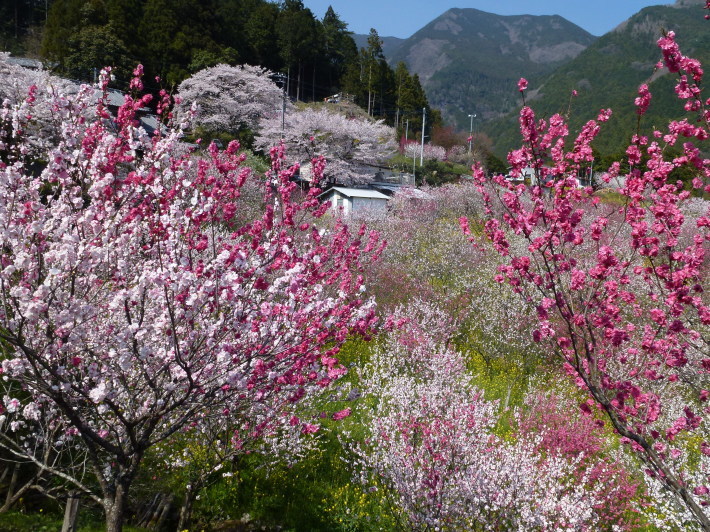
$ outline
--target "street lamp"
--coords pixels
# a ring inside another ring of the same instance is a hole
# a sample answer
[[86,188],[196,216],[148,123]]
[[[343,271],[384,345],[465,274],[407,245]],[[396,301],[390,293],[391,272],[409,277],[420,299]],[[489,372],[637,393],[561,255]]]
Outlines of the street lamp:
[[474,114],[469,114],[468,116],[470,119],[470,128],[469,141],[468,152],[471,153],[472,143],[473,123],[473,119],[477,116],[474,112]]

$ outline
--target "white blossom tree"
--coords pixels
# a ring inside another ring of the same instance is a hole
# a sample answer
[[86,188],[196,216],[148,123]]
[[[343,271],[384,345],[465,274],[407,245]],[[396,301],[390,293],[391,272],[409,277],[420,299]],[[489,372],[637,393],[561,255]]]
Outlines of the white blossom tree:
[[[24,114],[21,121],[16,113],[16,118],[0,126],[9,129],[22,127],[25,139],[29,141],[25,143],[25,149],[37,153],[47,149],[58,142],[59,134],[59,123],[56,110],[52,107],[51,102],[58,93],[75,93],[79,91],[79,86],[70,81],[51,75],[46,71],[28,69],[9,61],[9,54],[5,52],[0,52],[0,104],[9,109],[10,106],[21,106],[25,101]],[[13,136],[5,136],[5,143],[13,143]]]
[[395,149],[394,130],[380,121],[372,121],[366,118],[348,117],[342,114],[323,109],[306,108],[304,110],[286,115],[285,127],[282,131],[281,117],[266,118],[262,123],[262,129],[256,140],[255,146],[265,149],[283,139],[291,154],[298,158],[297,163],[309,162],[317,156],[324,156],[328,164],[324,177],[330,182],[341,184],[361,183],[372,179],[375,174],[362,166],[378,164],[393,154]]
[[271,79],[272,73],[264,68],[250,65],[232,66],[221,64],[199,71],[179,85],[177,95],[180,102],[177,106],[178,114],[184,115],[191,107],[193,103],[197,103],[197,111],[194,120],[194,125],[210,132],[223,132],[235,134],[244,129],[254,130],[264,117],[279,114],[282,106],[282,90]]

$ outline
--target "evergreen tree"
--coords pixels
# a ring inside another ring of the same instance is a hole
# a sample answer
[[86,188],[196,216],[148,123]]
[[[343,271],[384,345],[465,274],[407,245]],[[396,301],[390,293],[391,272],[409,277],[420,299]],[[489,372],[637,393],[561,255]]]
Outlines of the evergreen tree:
[[[301,100],[317,100],[340,91],[354,95],[357,103],[368,110],[370,115],[385,119],[388,124],[395,124],[403,112],[402,93],[405,78],[391,69],[384,58],[381,39],[375,30],[371,31],[367,47],[359,52],[345,23],[330,6],[321,22],[300,0],[283,0],[280,4],[263,0],[55,0],[48,18],[43,46],[43,56],[54,62],[60,73],[85,80],[92,80],[95,69],[110,65],[114,67],[118,86],[127,86],[128,72],[139,62],[145,66],[147,86],[152,89],[154,76],[158,76],[168,85],[175,86],[195,72],[220,64],[249,64],[288,74],[288,91],[291,97]],[[412,89],[423,93],[418,85]]]
[[279,17],[279,7],[275,4],[262,2],[249,13],[245,23],[245,33],[248,43],[249,56],[244,60],[255,65],[260,65],[275,71],[279,71],[284,67],[284,63],[279,52],[278,42],[276,36],[276,22]]
[[367,87],[364,74],[365,70],[366,59],[367,53],[365,48],[360,48],[355,59],[346,66],[345,72],[341,80],[341,86],[344,92],[350,95],[354,98],[355,103],[362,107],[367,108]]
[[84,4],[84,0],[55,0],[48,14],[44,34],[41,51],[43,57],[53,62],[58,63],[58,68],[60,71],[68,52],[69,39],[81,22],[81,9]]
[[86,2],[80,10],[81,16],[81,22],[73,31],[67,42],[66,54],[63,59],[62,72],[66,75],[74,79],[95,81],[99,71],[105,66],[113,66],[115,75],[124,79],[128,79],[131,71],[137,62],[137,58],[131,56],[129,49],[110,19],[106,4],[100,1]]
[[366,61],[365,67],[366,71],[367,88],[368,96],[367,106],[368,114],[373,114],[374,100],[377,90],[381,88],[380,78],[381,78],[382,63],[384,60],[384,56],[382,48],[382,42],[376,30],[371,28],[367,41],[367,53],[365,57]]
[[25,45],[24,40],[31,32],[35,31],[44,24],[47,14],[48,7],[53,3],[49,0],[3,0],[0,4],[0,49],[21,53],[25,52]]
[[296,99],[301,99],[302,75],[305,67],[314,65],[314,60],[320,47],[319,36],[319,26],[310,9],[305,8],[301,0],[284,0],[276,25],[276,30],[280,53],[286,68],[289,79],[289,93],[295,95]]
[[355,43],[351,36],[351,32],[347,31],[347,24],[340,19],[330,5],[322,21],[323,48],[324,54],[323,58],[326,66],[326,72],[322,75],[331,91],[336,87],[344,75],[349,64],[355,62],[357,58],[357,48]]

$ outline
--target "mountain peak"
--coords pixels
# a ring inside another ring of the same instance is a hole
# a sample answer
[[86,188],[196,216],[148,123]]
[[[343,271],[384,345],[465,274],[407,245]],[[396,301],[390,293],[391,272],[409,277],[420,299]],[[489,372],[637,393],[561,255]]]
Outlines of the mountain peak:
[[671,6],[674,7],[680,7],[680,8],[696,6],[703,5],[705,5],[705,0],[676,0],[676,2]]
[[482,118],[491,118],[508,110],[515,102],[506,89],[514,85],[519,78],[544,74],[575,57],[597,39],[578,26],[557,15],[499,15],[472,8],[451,8],[402,42],[389,58],[392,63],[404,61],[411,71],[418,74],[433,106],[441,108],[448,120],[455,119],[462,125],[473,110]]

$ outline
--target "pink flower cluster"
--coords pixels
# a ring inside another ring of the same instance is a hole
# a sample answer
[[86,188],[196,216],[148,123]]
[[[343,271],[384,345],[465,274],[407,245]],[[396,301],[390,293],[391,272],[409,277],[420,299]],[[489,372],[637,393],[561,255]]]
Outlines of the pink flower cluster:
[[497,403],[484,400],[482,392],[473,386],[466,370],[464,357],[447,345],[447,337],[455,326],[441,309],[419,301],[399,310],[391,319],[399,325],[375,352],[369,365],[364,369],[363,382],[372,395],[372,411],[366,441],[352,446],[362,482],[389,490],[409,529],[455,529],[459,530],[511,528],[521,530],[544,529],[593,529],[611,525],[625,529],[637,487],[624,473],[622,466],[604,461],[600,455],[601,439],[583,417],[575,426],[551,400],[521,418],[518,432],[504,439],[495,434]]
[[[0,335],[8,349],[3,357],[0,393],[14,430],[41,431],[40,422],[53,426],[50,444],[60,446],[71,436],[73,448],[85,450],[89,465],[67,461],[61,474],[104,505],[112,528],[122,517],[126,495],[147,451],[180,430],[194,430],[216,418],[234,434],[239,447],[290,426],[298,433],[311,433],[316,429],[291,414],[293,406],[340,378],[346,370],[337,361],[338,348],[350,334],[369,335],[375,322],[373,303],[362,299],[363,278],[358,271],[382,249],[378,234],[361,227],[355,234],[339,222],[325,228],[319,220],[327,209],[318,202],[316,187],[298,201],[293,169],[284,166],[284,146],[272,149],[272,169],[263,176],[254,177],[235,141],[222,152],[213,144],[198,154],[180,142],[184,129],[172,124],[150,136],[137,125],[136,113],[148,100],[137,94],[127,98],[114,117],[108,113],[104,95],[84,86],[75,96],[53,93],[49,106],[61,127],[39,156],[33,147],[31,113],[2,110],[0,131],[12,133],[13,145],[5,145],[0,170],[0,224],[3,228],[0,261]],[[252,180],[260,195],[259,211],[253,215],[242,197]],[[97,471],[96,490],[81,483],[82,468]],[[44,102],[34,99],[35,89],[15,109],[29,109]],[[163,92],[158,108],[169,118],[170,96]],[[31,447],[19,445],[12,452],[31,454]],[[137,92],[143,86],[137,77],[130,85]],[[108,70],[102,72],[101,87],[107,87]],[[36,171],[37,161],[47,161],[40,173]],[[323,162],[313,165],[321,173]]]

